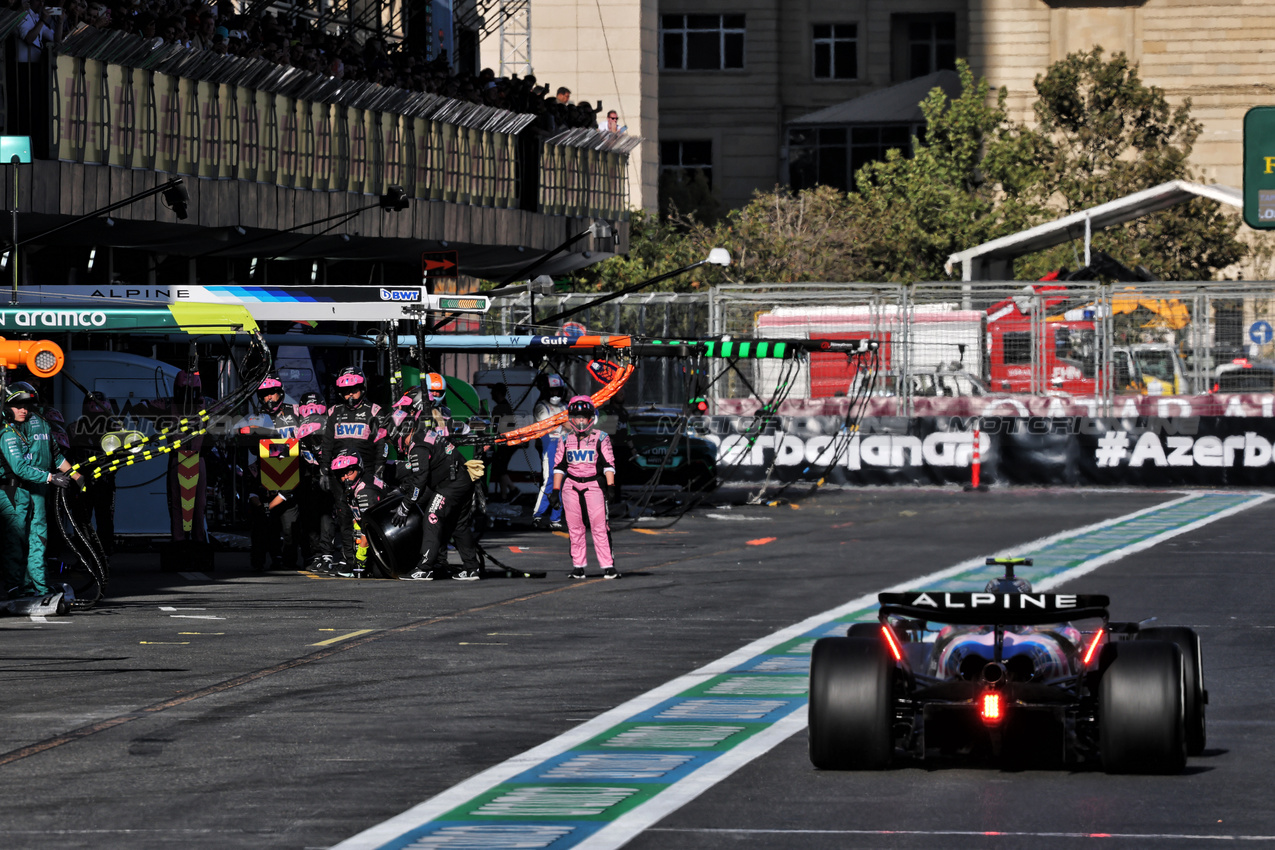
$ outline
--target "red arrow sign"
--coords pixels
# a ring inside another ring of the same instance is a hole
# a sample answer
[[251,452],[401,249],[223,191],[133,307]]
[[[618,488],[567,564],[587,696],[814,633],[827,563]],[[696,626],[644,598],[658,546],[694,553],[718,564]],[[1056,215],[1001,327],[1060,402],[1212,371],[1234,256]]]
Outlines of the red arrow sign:
[[421,253],[423,278],[457,278],[458,252],[454,251],[445,252]]

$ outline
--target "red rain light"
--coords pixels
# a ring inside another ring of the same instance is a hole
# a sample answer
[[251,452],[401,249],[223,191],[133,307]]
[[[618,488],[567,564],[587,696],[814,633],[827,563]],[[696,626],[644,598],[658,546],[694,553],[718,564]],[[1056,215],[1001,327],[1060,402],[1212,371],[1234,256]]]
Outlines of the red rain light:
[[1001,720],[1003,715],[1001,701],[1001,695],[997,692],[987,692],[982,695],[981,700],[980,715],[985,722],[990,723],[995,723]]
[[888,624],[882,624],[882,631],[894,659],[897,663],[902,661],[902,651],[892,630]]
[[1105,633],[1104,629],[1099,629],[1095,634],[1085,652],[1083,659],[1083,665],[1088,666],[1095,655],[1097,649]]

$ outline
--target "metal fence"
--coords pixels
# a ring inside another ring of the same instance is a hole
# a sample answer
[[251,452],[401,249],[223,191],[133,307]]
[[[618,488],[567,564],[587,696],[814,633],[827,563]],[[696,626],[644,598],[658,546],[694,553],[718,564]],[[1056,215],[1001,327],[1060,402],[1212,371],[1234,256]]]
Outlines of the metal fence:
[[[881,341],[880,375],[873,394],[897,398],[897,415],[913,416],[916,399],[931,396],[995,394],[1053,395],[1091,400],[1099,414],[1110,414],[1117,397],[1133,395],[1191,395],[1216,391],[1275,392],[1275,351],[1275,284],[1268,282],[1106,284],[1100,283],[995,283],[722,285],[711,292],[709,335],[769,338],[872,338]],[[866,380],[844,356],[815,354],[801,368],[789,398],[819,399],[853,395],[856,381]],[[725,374],[716,386],[718,399],[741,397],[751,382],[760,397],[773,391],[781,367],[762,361],[735,365],[736,374]]]
[[[709,334],[709,294],[634,293],[582,312],[566,320],[582,324],[590,333],[623,334],[664,339],[703,338]],[[672,359],[642,358],[625,389],[625,402],[631,409],[643,405],[680,405],[687,400],[685,364]],[[531,297],[525,293],[516,298],[502,299],[485,318],[487,332],[500,334],[513,333],[535,325]],[[598,298],[598,294],[573,293],[533,298],[535,317],[545,317],[581,306]],[[593,380],[585,374],[586,363],[570,364],[565,376],[573,388],[589,388]],[[511,364],[492,361],[491,367]],[[536,332],[549,333],[549,329],[539,328]]]

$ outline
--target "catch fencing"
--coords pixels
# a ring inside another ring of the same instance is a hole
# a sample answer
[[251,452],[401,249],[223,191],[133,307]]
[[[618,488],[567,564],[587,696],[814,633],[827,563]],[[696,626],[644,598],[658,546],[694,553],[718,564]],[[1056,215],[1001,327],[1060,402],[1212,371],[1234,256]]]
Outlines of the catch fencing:
[[[659,292],[629,294],[571,316],[555,325],[571,322],[584,326],[590,333],[621,334],[660,339],[698,339],[709,335],[709,295]],[[499,334],[526,332],[528,328],[535,328],[535,333],[554,333],[555,329],[539,325],[535,319],[579,308],[599,297],[597,293],[573,293],[534,297],[524,293],[515,298],[501,299],[484,318],[485,332]],[[624,403],[631,408],[652,405],[681,405],[688,399],[689,365],[670,358],[641,358],[624,390]],[[574,362],[565,366],[565,377],[571,387],[579,391],[590,392],[598,385],[586,373],[586,363]],[[511,366],[515,357],[504,356],[489,360],[488,369]]]
[[[739,285],[716,287],[711,293],[709,335],[716,337],[874,339],[880,342],[879,368],[863,413],[870,416],[979,415],[992,403],[1000,403],[999,415],[1102,416],[1137,414],[1216,415],[1271,415],[1275,394],[1275,284],[1267,282],[1102,284],[1089,282]],[[719,366],[713,397],[719,413],[752,413],[743,399],[750,395],[765,399],[786,388],[788,413],[841,413],[869,375],[842,354],[815,354],[790,376],[775,362],[755,361]]]
[[[1044,282],[932,283],[913,284],[834,283],[722,285],[702,294],[634,293],[568,317],[593,332],[665,339],[871,338],[880,343],[877,375],[840,353],[815,353],[793,368],[772,360],[711,361],[697,365],[672,359],[643,359],[627,390],[626,404],[680,404],[694,394],[692,368],[707,369],[708,396],[716,414],[753,414],[769,399],[784,396],[779,413],[843,416],[858,391],[869,389],[862,416],[970,415],[1107,416],[1120,415],[1275,415],[1275,282],[1210,282],[1144,283]],[[573,293],[533,298],[526,294],[499,302],[483,322],[489,333],[511,333],[531,327],[550,333],[536,319],[583,306],[598,295]],[[568,367],[568,377],[574,387],[589,387],[583,364]]]

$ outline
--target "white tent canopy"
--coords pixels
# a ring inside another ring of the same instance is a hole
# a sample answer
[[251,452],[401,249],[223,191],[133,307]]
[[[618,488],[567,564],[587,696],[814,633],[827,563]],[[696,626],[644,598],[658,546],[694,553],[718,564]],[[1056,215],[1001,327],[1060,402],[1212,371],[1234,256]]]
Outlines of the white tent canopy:
[[1090,243],[1092,232],[1123,223],[1198,197],[1204,197],[1239,208],[1243,207],[1243,196],[1240,190],[1220,184],[1205,185],[1176,179],[1014,234],[996,239],[951,255],[944,266],[951,275],[957,263],[961,263],[962,281],[1013,279],[1012,264],[1014,259],[1083,236],[1086,264],[1090,263]]

